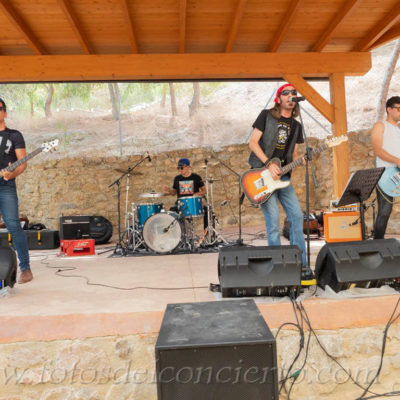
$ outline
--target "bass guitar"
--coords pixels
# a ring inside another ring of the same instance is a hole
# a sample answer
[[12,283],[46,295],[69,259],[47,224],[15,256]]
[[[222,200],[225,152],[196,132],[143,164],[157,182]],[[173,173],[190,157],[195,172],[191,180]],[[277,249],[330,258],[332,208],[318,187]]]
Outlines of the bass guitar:
[[15,170],[18,167],[30,159],[31,159],[37,155],[42,152],[48,152],[53,149],[58,145],[58,139],[56,139],[51,141],[42,143],[42,145],[38,148],[24,157],[7,166],[4,170],[11,172]]
[[400,196],[400,169],[397,167],[387,167],[378,182],[380,189],[387,195],[392,197],[396,197]]
[[[272,158],[266,167],[251,169],[244,173],[241,177],[241,185],[246,196],[250,202],[257,205],[260,204],[265,203],[276,190],[290,186],[290,181],[274,180],[268,168],[271,163],[276,163],[280,168],[282,164],[278,158]],[[342,135],[325,141],[323,145],[311,151],[312,155],[314,156],[327,149],[327,148],[337,146],[348,140],[347,135]],[[296,167],[302,165],[303,161],[303,157],[301,157],[281,168],[282,175],[284,175]]]

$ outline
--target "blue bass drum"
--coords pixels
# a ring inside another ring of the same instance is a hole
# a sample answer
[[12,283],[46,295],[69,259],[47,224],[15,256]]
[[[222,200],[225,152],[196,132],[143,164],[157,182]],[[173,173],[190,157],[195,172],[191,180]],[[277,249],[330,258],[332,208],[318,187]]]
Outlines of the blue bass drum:
[[141,231],[143,228],[144,224],[148,218],[155,214],[160,213],[163,208],[163,204],[161,203],[145,203],[147,204],[143,204],[137,205],[138,227]]
[[189,197],[183,197],[178,199],[178,209],[184,213],[185,217],[192,217],[203,216],[203,214],[202,197],[193,196]]

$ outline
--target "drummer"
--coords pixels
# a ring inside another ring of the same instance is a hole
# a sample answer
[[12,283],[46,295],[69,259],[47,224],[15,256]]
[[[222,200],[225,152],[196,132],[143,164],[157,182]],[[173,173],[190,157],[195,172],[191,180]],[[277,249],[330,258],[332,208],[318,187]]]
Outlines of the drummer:
[[192,172],[190,164],[190,160],[187,158],[181,158],[178,162],[177,168],[181,174],[175,176],[172,188],[165,185],[164,190],[166,195],[177,195],[178,199],[182,197],[201,196],[206,195],[206,187],[202,179],[199,175]]

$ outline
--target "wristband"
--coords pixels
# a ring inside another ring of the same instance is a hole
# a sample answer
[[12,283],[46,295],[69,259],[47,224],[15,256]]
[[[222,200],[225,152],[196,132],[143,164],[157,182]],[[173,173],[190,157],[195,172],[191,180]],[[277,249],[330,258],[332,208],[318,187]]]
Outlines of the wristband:
[[268,160],[264,162],[264,164],[267,168],[268,167],[269,161],[270,160]]

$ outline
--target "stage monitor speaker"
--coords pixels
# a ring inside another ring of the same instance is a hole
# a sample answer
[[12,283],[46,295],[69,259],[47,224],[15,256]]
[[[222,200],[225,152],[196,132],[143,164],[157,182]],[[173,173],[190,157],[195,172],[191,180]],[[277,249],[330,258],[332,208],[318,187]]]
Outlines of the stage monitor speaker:
[[16,282],[17,268],[17,263],[16,254],[14,250],[10,247],[0,247],[0,288],[7,287],[5,286],[13,287]]
[[276,341],[252,299],[176,304],[168,304],[164,316],[155,349],[158,400],[211,400],[278,399],[278,383]]
[[328,243],[321,248],[316,260],[316,264],[315,273],[318,285],[324,289],[327,284],[336,292],[354,287],[370,288],[385,285],[397,286],[400,278],[400,242],[395,239],[381,239],[374,240],[340,243]]
[[60,216],[60,226],[59,232],[60,240],[71,240],[84,239],[90,238],[90,217],[85,215],[86,216]]
[[234,246],[230,247],[221,248],[219,252],[218,269],[222,297],[264,296],[284,296],[288,295],[292,292],[297,297],[301,283],[302,256],[301,251],[297,246]]
[[89,216],[90,226],[90,238],[95,240],[96,245],[100,244],[104,244],[108,242],[112,236],[113,230],[112,224],[109,220],[102,216]]

